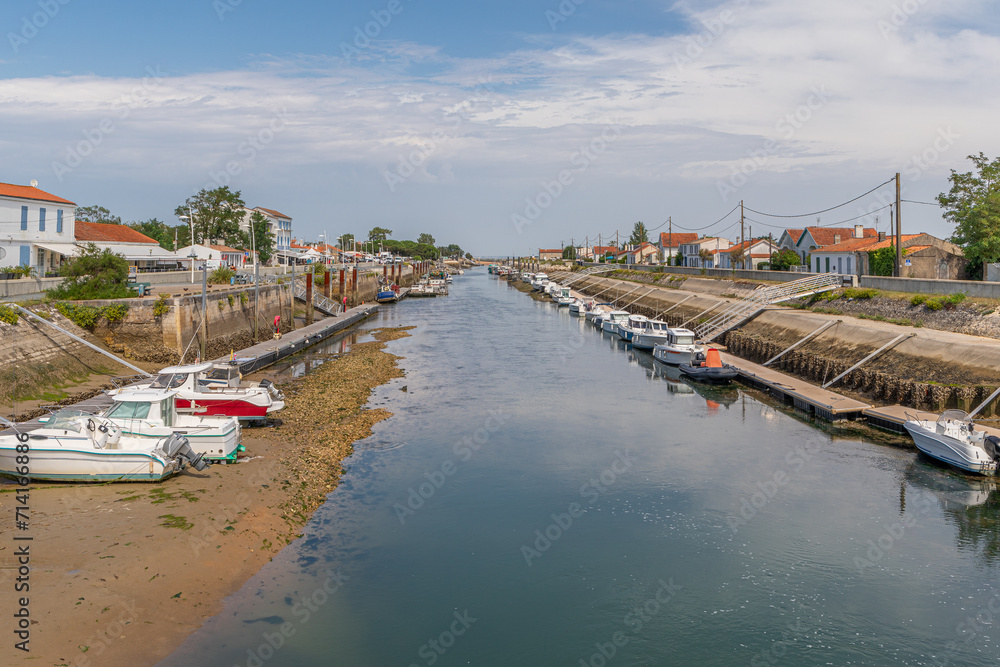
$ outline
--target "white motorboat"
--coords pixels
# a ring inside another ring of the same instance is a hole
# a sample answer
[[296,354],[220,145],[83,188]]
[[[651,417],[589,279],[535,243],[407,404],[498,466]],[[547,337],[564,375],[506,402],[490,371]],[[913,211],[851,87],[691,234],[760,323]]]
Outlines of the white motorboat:
[[183,470],[188,465],[200,471],[209,464],[201,455],[192,451],[186,438],[178,434],[157,438],[149,438],[124,435],[118,425],[107,419],[81,411],[66,409],[40,419],[43,427],[29,431],[20,431],[17,425],[3,421],[12,427],[0,439],[0,476],[16,479],[22,476],[31,480],[100,482],[117,481],[160,481]]
[[618,337],[627,342],[631,342],[634,335],[637,331],[641,330],[648,318],[645,316],[637,314],[629,314],[627,318],[623,321],[618,323],[617,330]]
[[245,381],[236,363],[219,363],[205,362],[200,364],[183,365],[164,368],[151,380],[125,386],[109,391],[109,395],[118,395],[133,391],[165,389],[176,391],[176,408],[178,412],[190,412],[204,416],[236,417],[242,421],[263,421],[267,414],[282,409],[284,405],[284,395],[267,379],[257,382]]
[[202,454],[209,459],[234,463],[239,452],[244,451],[241,441],[242,430],[236,417],[204,416],[188,412],[179,412],[176,406],[177,390],[149,389],[144,391],[133,391],[111,396],[114,404],[105,411],[103,416],[117,425],[124,435],[160,439],[176,432],[188,438],[192,451]]
[[658,345],[667,341],[669,325],[665,322],[657,320],[646,320],[640,330],[634,333],[631,342],[634,348],[644,350],[652,350]]
[[683,328],[667,328],[666,340],[653,348],[653,357],[659,361],[672,365],[678,365],[682,363],[690,363],[695,354],[706,352],[704,346],[696,344],[694,332]]
[[554,295],[554,299],[559,306],[570,306],[577,299],[571,295],[571,291],[569,287],[559,287]]
[[542,290],[547,285],[549,280],[548,276],[544,272],[540,272],[535,274],[531,282],[532,288],[536,291]]
[[558,291],[562,288],[556,281],[549,281],[547,285],[544,288],[545,294],[554,300]]
[[579,298],[575,298],[569,305],[569,311],[572,317],[584,317],[588,311],[588,305],[593,302]]
[[965,471],[985,475],[996,475],[1000,461],[1000,437],[988,434],[981,429],[977,429],[970,416],[962,410],[951,409],[944,411],[936,421],[915,419],[906,421],[904,427],[913,439],[916,446],[920,451],[935,459]]
[[588,302],[585,317],[588,321],[593,321],[595,318],[603,316],[607,312],[603,306],[604,305],[598,305],[592,301]]
[[602,331],[617,335],[619,323],[625,322],[629,316],[629,311],[622,311],[612,310],[602,317],[601,322]]

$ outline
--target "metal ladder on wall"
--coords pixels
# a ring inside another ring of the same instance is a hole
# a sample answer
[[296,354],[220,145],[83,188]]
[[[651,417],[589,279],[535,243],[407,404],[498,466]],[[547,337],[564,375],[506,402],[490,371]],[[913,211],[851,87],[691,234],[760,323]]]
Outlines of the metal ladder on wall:
[[825,273],[757,290],[741,301],[733,304],[728,308],[695,328],[696,337],[703,342],[708,342],[725,332],[752,317],[769,305],[804,296],[841,287],[842,275],[834,273]]
[[[313,298],[313,306],[317,309],[326,314],[334,317],[344,310],[342,305],[336,301],[329,299],[322,295],[318,290],[314,289]],[[299,300],[305,302],[306,298],[306,287],[304,281],[297,277],[293,285],[293,295]],[[290,276],[284,275],[269,275],[265,276],[261,276],[260,284],[278,284],[286,279],[290,279]]]

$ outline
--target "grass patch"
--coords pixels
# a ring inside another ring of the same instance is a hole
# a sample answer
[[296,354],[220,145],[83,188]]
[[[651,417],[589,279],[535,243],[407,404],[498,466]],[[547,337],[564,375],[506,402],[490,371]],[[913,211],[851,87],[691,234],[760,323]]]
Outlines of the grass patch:
[[181,517],[170,514],[161,515],[157,518],[164,520],[160,525],[164,527],[173,528],[178,528],[182,530],[188,530],[193,527],[193,523],[189,522],[185,517]]

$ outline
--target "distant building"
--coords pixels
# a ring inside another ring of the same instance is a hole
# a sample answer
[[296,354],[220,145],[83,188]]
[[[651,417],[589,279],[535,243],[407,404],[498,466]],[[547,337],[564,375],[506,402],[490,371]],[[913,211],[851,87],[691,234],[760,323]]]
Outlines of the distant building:
[[561,249],[539,249],[538,254],[538,260],[557,260],[562,258],[563,250]]
[[74,232],[76,203],[41,190],[33,185],[29,186],[0,183],[0,266],[28,266],[34,268],[38,276],[56,271],[65,258],[76,253]]
[[[731,268],[753,270],[757,270],[761,264],[769,263],[773,252],[777,251],[778,247],[767,239],[756,239],[733,245],[725,250],[711,250],[714,257],[718,258],[714,265],[718,268],[731,269]],[[734,262],[733,258],[741,252],[744,253],[743,260]]]
[[606,259],[610,257],[614,260],[619,250],[613,246],[592,246],[592,253],[596,262],[602,258]]
[[665,264],[673,264],[675,256],[679,254],[679,246],[683,243],[691,243],[697,241],[698,237],[697,233],[674,233],[661,233],[659,239],[660,261]]
[[[930,279],[959,279],[964,277],[968,262],[965,258],[960,247],[926,233],[901,235],[901,244],[904,250],[901,277]],[[896,237],[881,233],[874,237],[853,238],[812,251],[810,268],[816,272],[830,272],[858,276],[871,275],[870,252],[894,246]]]
[[171,270],[179,268],[181,263],[176,253],[162,248],[156,240],[124,225],[76,221],[74,234],[77,247],[82,247],[92,243],[102,250],[108,250],[125,258],[128,263],[143,270]]
[[652,264],[659,256],[659,248],[655,245],[647,241],[626,251],[626,264]]
[[281,263],[291,249],[291,228],[292,218],[275,210],[257,206],[253,208],[245,208],[243,217],[240,223],[241,229],[249,234],[250,228],[250,218],[254,212],[258,212],[267,220],[268,230],[274,241],[274,254],[269,264]]
[[861,225],[856,225],[852,228],[812,227],[806,227],[794,246],[804,265],[808,256],[815,250],[840,243],[852,239],[877,238],[879,233],[873,228],[865,228]]
[[678,252],[684,257],[683,266],[702,268],[716,268],[715,256],[705,261],[701,260],[701,250],[706,250],[710,253],[713,251],[724,251],[729,249],[732,245],[729,240],[717,237],[707,237],[690,242],[683,243],[679,245]]
[[177,259],[188,264],[193,252],[195,260],[195,268],[206,266],[209,270],[223,266],[229,266],[238,270],[252,264],[252,259],[248,257],[249,252],[223,245],[212,244],[208,245],[197,244],[178,249],[175,254]]

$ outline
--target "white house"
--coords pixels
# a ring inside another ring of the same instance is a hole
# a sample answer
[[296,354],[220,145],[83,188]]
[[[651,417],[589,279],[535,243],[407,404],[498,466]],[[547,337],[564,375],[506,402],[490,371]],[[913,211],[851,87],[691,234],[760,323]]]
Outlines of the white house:
[[72,255],[76,251],[75,240],[75,203],[37,188],[33,181],[31,186],[0,183],[0,266],[28,266],[33,268],[39,276],[57,270],[64,257]]
[[627,264],[647,264],[652,263],[658,258],[659,250],[655,244],[645,242],[637,246],[631,248],[627,250],[626,261]]
[[[706,237],[695,241],[680,244],[678,252],[684,257],[683,265],[690,267],[702,267],[703,263],[700,257],[700,251],[703,249],[710,252],[728,250],[732,245],[730,240],[716,237]],[[704,268],[715,268],[715,262],[710,258],[705,264]]]
[[91,242],[102,250],[108,250],[125,258],[128,263],[142,269],[174,269],[180,266],[176,254],[161,247],[157,241],[125,225],[76,221],[74,234],[77,246],[82,248]]
[[244,208],[244,216],[240,224],[241,229],[249,233],[250,227],[249,221],[252,214],[257,211],[267,220],[269,232],[274,240],[274,258],[285,257],[291,249],[291,226],[292,218],[275,210],[257,206],[252,209]]
[[697,241],[698,237],[697,233],[666,232],[668,233],[661,233],[659,239],[660,259],[662,263],[673,265],[675,256],[679,255],[679,245],[686,243],[692,243]]
[[206,264],[210,269],[222,265],[230,266],[240,269],[252,264],[252,259],[247,257],[244,251],[223,245],[206,245],[196,244],[192,246],[188,246],[175,251],[176,258],[190,266],[190,257],[194,254],[196,267]]
[[[743,268],[756,270],[761,264],[770,262],[771,254],[778,250],[778,246],[767,239],[758,239],[740,243],[732,246],[726,250],[710,251],[719,259],[715,263],[718,268],[728,269],[732,268],[743,269]],[[734,268],[733,255],[741,251],[745,252],[743,261],[737,261]]]

